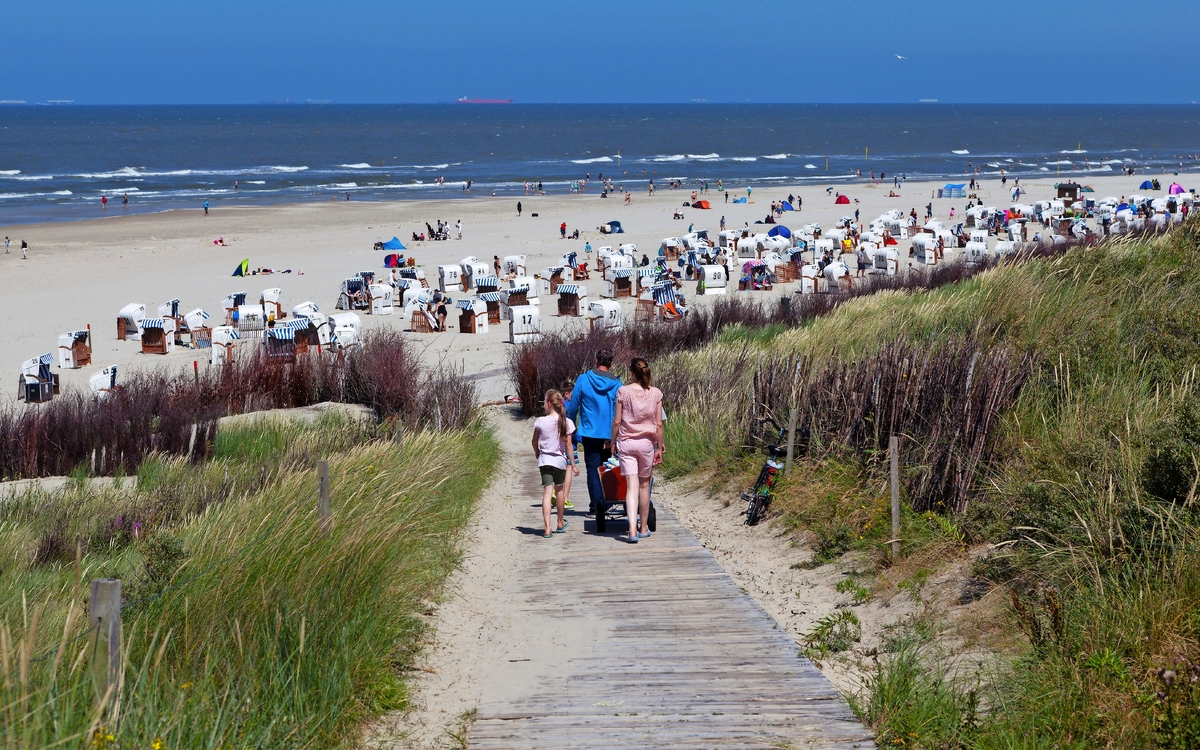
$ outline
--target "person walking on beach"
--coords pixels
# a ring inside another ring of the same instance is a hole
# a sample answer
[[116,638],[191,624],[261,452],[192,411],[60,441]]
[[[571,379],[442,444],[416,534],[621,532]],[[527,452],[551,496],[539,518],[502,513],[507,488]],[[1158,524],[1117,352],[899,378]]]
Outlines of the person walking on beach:
[[28,246],[26,241],[22,239],[21,244],[22,258],[23,260],[28,258],[27,251],[28,253]]
[[856,251],[858,271],[857,276],[861,278],[865,277],[867,268],[867,254],[863,247],[860,245]]
[[[543,538],[550,539],[554,533],[562,534],[570,524],[564,517],[564,507],[569,486],[568,469],[577,477],[578,471],[574,461],[574,453],[571,447],[571,437],[575,431],[575,426],[567,416],[562,393],[552,389],[547,392],[543,403],[546,416],[536,419],[532,444],[538,463],[543,488],[542,507],[544,526]],[[557,525],[551,529],[551,504],[554,497],[557,514]]]
[[10,240],[8,236],[6,236],[5,239],[4,243],[5,247],[5,252],[6,254],[10,254],[10,250],[9,248],[10,244]]
[[205,216],[209,215],[209,203],[206,199],[203,203],[203,208],[204,214]]
[[102,208],[106,209],[108,201],[106,196],[102,195],[101,201],[102,205]]
[[590,504],[590,512],[594,513],[604,499],[603,489],[599,475],[599,467],[611,457],[611,449],[613,414],[618,391],[622,382],[610,372],[613,356],[611,349],[603,348],[595,354],[596,367],[582,374],[575,382],[568,417],[578,424],[578,433],[585,451],[586,478]]
[[648,526],[651,478],[654,466],[661,463],[664,446],[662,392],[651,385],[651,368],[643,358],[634,358],[629,365],[634,380],[632,384],[623,386],[618,390],[613,420],[612,431],[615,436],[621,471],[626,480],[626,512],[629,524],[626,542],[633,543],[651,536]]
[[585,252],[587,256],[589,263],[591,259],[592,248],[588,240],[585,244]]
[[518,201],[517,206],[517,210],[518,216],[520,216],[522,211],[522,205],[520,201]]
[[720,231],[724,231],[726,227],[726,223],[725,218],[723,215],[720,220]]
[[460,218],[456,223],[457,239],[462,240],[463,227],[463,223]]
[[560,237],[565,240],[567,233],[567,226],[566,222],[562,222],[560,226]]
[[499,278],[501,277],[501,262],[498,255],[494,255],[494,260],[493,264],[496,277]]

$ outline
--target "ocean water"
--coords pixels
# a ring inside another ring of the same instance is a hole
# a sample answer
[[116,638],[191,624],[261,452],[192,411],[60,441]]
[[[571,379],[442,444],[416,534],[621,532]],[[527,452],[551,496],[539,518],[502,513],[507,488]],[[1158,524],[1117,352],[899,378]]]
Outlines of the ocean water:
[[[524,181],[541,181],[548,192],[566,192],[572,182],[590,176],[589,192],[597,191],[600,173],[631,189],[644,189],[648,180],[682,179],[691,184],[722,179],[726,185],[821,182],[872,171],[918,178],[964,176],[969,164],[988,174],[1107,174],[1132,164],[1153,174],[1181,172],[1189,189],[1199,171],[1200,133],[1200,106],[854,105],[441,105],[61,106],[0,106],[0,223],[90,218],[106,213],[198,208],[207,199],[213,206],[339,199],[369,200],[523,194]],[[470,195],[462,190],[465,180],[473,181]]]

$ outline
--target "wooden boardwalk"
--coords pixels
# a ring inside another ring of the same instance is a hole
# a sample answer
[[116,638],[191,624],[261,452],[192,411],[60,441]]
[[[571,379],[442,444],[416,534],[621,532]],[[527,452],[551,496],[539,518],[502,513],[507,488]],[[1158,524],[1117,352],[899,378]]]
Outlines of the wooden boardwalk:
[[[528,553],[508,577],[505,595],[518,605],[519,616],[505,626],[514,628],[514,637],[483,680],[479,706],[468,744],[473,750],[535,748],[670,748],[674,750],[725,748],[874,748],[872,736],[854,716],[834,687],[799,653],[794,642],[754,600],[739,589],[701,545],[665,508],[658,507],[658,532],[634,546],[617,541],[625,523],[610,523],[607,535],[597,535],[590,519],[585,524],[586,486],[578,480],[571,494],[578,506],[566,534],[542,540],[537,476],[530,472],[521,478],[525,496],[515,501],[518,529],[527,535]],[[495,560],[495,565],[517,564],[513,561]]]

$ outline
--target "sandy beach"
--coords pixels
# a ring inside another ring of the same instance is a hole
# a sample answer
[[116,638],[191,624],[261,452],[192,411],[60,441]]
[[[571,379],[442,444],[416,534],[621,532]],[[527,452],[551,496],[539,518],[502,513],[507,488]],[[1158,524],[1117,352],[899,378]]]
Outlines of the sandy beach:
[[[716,235],[722,216],[731,230],[767,217],[771,202],[794,194],[803,200],[802,210],[779,221],[794,228],[814,221],[830,229],[838,218],[858,212],[864,224],[889,209],[916,210],[921,217],[931,201],[935,216],[947,222],[951,206],[960,218],[967,201],[931,198],[946,181],[905,183],[893,198],[891,178],[877,185],[858,180],[822,185],[756,187],[748,204],[725,204],[723,195],[710,188],[711,211],[684,208],[692,189],[669,190],[661,177],[656,195],[635,194],[629,207],[619,197],[601,198],[598,192],[537,196],[381,202],[335,201],[233,209],[215,204],[207,217],[200,208],[130,216],[112,205],[93,220],[0,227],[0,234],[12,239],[12,252],[0,256],[0,326],[8,333],[0,339],[0,372],[6,400],[14,400],[21,361],[46,352],[57,354],[58,334],[92,325],[93,365],[80,370],[61,370],[62,384],[85,388],[89,375],[111,364],[135,368],[207,366],[209,350],[177,349],[171,356],[143,355],[137,342],[118,341],[115,322],[119,309],[131,302],[144,303],[150,316],[161,302],[178,297],[184,312],[199,306],[218,316],[224,295],[244,290],[255,300],[264,288],[281,287],[285,310],[307,299],[332,312],[343,279],[363,270],[382,270],[383,253],[373,249],[374,242],[399,237],[436,287],[437,267],[473,255],[490,264],[494,255],[526,254],[530,275],[557,262],[572,249],[583,259],[586,240],[595,248],[631,242],[653,259],[663,237],[683,235],[690,224]],[[460,366],[470,375],[504,367],[508,342],[507,324],[491,327],[486,335],[459,334],[453,312],[448,333],[410,334],[428,361]],[[1096,197],[1134,194],[1144,176],[1088,176],[1080,180],[1094,187]],[[463,240],[410,242],[411,235],[440,220],[464,225]],[[1066,173],[1021,182],[1023,203],[1054,197],[1054,183],[1073,178]],[[987,206],[1008,207],[1012,187],[988,178],[977,193]],[[543,300],[543,331],[581,323],[579,319],[558,317],[552,300]],[[364,327],[409,328],[398,307],[394,316],[362,316]],[[250,267],[292,272],[231,279],[235,266],[247,257]],[[490,377],[482,382],[482,398],[500,397],[508,386],[505,378]],[[627,233],[615,236],[601,235],[598,226],[619,219]],[[595,273],[587,284],[590,299],[600,297],[604,283]],[[581,230],[579,240],[560,240],[559,225]],[[694,282],[684,282],[690,303],[704,305],[713,297],[694,297]],[[836,206],[826,187],[860,202]],[[781,285],[776,292],[730,292],[760,296],[791,293],[793,285]],[[727,183],[731,198],[747,195],[745,187]],[[30,244],[29,260],[21,260],[20,241]],[[632,316],[632,300],[622,300],[626,313]],[[903,240],[898,248],[906,258],[909,243]],[[683,220],[671,218],[676,208],[683,212]],[[225,248],[213,243],[224,237]]]

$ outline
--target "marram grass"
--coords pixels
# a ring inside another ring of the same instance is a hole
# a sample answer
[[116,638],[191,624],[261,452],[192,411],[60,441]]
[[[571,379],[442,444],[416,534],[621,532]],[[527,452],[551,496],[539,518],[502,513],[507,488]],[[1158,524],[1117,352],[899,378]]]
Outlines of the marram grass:
[[[82,557],[78,578],[73,562],[32,563],[36,539],[20,523],[37,515],[29,509],[0,526],[0,539],[11,562],[0,572],[0,744],[7,748],[77,747],[134,748],[320,748],[355,744],[363,720],[405,703],[404,671],[410,667],[424,627],[421,618],[460,556],[459,535],[498,458],[498,446],[488,432],[459,431],[406,434],[401,456],[394,441],[371,442],[329,454],[333,523],[327,536],[317,535],[315,470],[299,461],[267,468],[242,461],[230,442],[227,467],[218,461],[192,467],[179,460],[165,460],[143,493],[162,498],[195,484],[222,487],[234,493],[123,545],[115,541]],[[113,709],[101,716],[83,602],[88,578],[113,574],[136,584],[124,612],[124,659]],[[165,577],[151,575],[163,555],[170,558]],[[160,540],[170,537],[180,542],[178,558],[159,551],[177,548]]]

